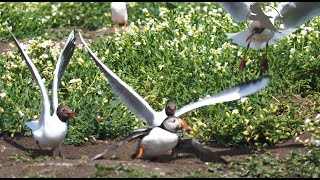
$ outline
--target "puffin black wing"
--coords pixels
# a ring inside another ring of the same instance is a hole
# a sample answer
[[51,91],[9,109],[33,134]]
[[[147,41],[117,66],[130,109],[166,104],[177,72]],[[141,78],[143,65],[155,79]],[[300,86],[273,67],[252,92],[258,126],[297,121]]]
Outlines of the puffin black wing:
[[107,149],[103,152],[95,156],[90,160],[95,160],[101,158],[101,157],[110,155],[115,149],[122,145],[123,145],[128,142],[136,138],[144,136],[148,134],[154,128],[149,128],[147,129],[141,129],[133,131],[131,134],[119,142],[115,143],[109,148]]
[[188,139],[190,138],[184,139],[180,138],[178,144],[175,149],[175,150],[178,154],[180,153],[189,154],[193,154],[197,156],[201,161],[210,162],[221,162],[225,164],[228,164],[228,162],[221,157],[216,153],[207,148],[194,139]]

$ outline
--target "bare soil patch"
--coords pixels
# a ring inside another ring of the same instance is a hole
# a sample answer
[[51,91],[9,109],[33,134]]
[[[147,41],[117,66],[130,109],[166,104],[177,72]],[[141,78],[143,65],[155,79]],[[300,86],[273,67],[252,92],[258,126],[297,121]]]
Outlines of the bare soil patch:
[[[156,162],[133,159],[129,158],[135,151],[137,145],[137,141],[130,142],[116,149],[113,154],[117,158],[111,159],[103,159],[91,161],[89,159],[100,153],[110,146],[116,140],[89,142],[81,146],[71,145],[63,145],[62,150],[63,158],[57,157],[51,157],[52,153],[48,147],[42,147],[42,150],[40,150],[32,137],[20,137],[12,138],[3,136],[0,140],[0,178],[9,177],[22,177],[29,176],[35,172],[45,175],[53,175],[56,177],[88,177],[95,172],[95,166],[97,163],[108,166],[112,166],[121,163],[129,167],[147,172],[152,172],[159,175],[167,177],[182,177],[194,171],[207,171],[208,165],[192,155],[184,156],[178,156],[175,160],[171,157],[169,152],[161,157],[162,162]],[[234,161],[243,162],[246,156],[259,153],[253,148],[239,148],[219,147],[213,144],[208,146],[211,150],[216,152],[229,162]],[[291,154],[292,150],[302,151],[306,149],[302,145],[297,143],[292,140],[289,140],[284,143],[266,148],[265,152],[269,152],[276,157],[283,158]],[[302,140],[311,137],[306,133],[299,136]]]

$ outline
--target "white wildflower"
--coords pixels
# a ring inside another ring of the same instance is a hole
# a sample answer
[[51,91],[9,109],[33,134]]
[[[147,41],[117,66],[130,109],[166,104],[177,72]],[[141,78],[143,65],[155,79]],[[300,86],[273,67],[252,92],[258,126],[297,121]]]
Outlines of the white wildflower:
[[204,6],[203,9],[203,11],[207,12],[208,7],[206,6]]
[[301,34],[304,35],[308,34],[307,33],[307,31],[305,30],[301,30]]
[[238,109],[234,109],[233,111],[232,109],[232,114],[238,114],[239,113]]
[[160,45],[159,48],[159,50],[164,51],[164,49],[162,45]]
[[20,116],[21,117],[25,117],[25,114],[23,112],[19,111],[18,112]]
[[295,137],[294,142],[298,142],[299,138],[300,137]]
[[306,125],[308,125],[311,121],[309,118],[305,120],[304,123]]
[[47,58],[49,57],[48,54],[42,54],[42,57],[46,59]]
[[79,78],[77,79],[71,79],[69,82],[70,84],[78,82],[79,82],[83,81]]
[[293,48],[290,49],[290,54],[293,54],[295,51],[295,49]]
[[47,79],[43,78],[41,79],[44,84],[46,81],[46,80]]
[[161,70],[163,70],[161,69],[165,66],[161,64],[157,66],[159,67],[158,68]]
[[137,46],[141,45],[141,42],[137,41],[138,42],[135,42],[136,47]]
[[3,92],[1,94],[0,92],[0,97],[3,98],[7,95],[5,94],[7,93]]
[[244,97],[240,99],[241,104],[242,103],[246,102],[249,98],[248,97]]
[[184,35],[181,37],[181,41],[184,41],[187,37],[188,36]]
[[144,13],[148,13],[148,9],[147,8],[143,8],[142,11]]
[[302,29],[309,31],[313,31],[315,29],[311,27],[305,27]]

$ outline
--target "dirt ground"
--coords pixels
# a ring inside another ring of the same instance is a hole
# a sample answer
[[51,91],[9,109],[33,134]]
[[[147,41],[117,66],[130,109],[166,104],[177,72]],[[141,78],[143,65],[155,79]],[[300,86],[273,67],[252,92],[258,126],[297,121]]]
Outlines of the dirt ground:
[[[170,152],[161,156],[162,162],[155,162],[136,159],[129,158],[134,152],[138,141],[133,141],[118,148],[113,153],[117,158],[100,159],[93,161],[89,159],[102,152],[111,145],[115,141],[96,141],[94,144],[89,142],[81,146],[69,145],[63,145],[61,150],[63,157],[58,157],[52,158],[52,153],[48,147],[42,147],[42,150],[40,150],[32,137],[17,137],[12,139],[11,137],[2,137],[0,140],[0,178],[8,178],[29,176],[35,172],[45,175],[48,174],[53,174],[57,177],[81,177],[83,178],[88,177],[95,172],[95,164],[99,163],[103,165],[110,166],[120,163],[131,168],[145,171],[146,172],[152,172],[160,176],[169,177],[180,177],[196,170],[204,171],[209,167],[206,163],[191,155],[185,156],[178,156],[175,160],[170,156]],[[234,161],[243,161],[246,156],[258,153],[252,148],[234,148],[218,147],[215,145],[207,145],[211,150],[216,152],[229,162]],[[304,150],[303,145],[296,143],[292,140],[288,140],[287,142],[267,148],[266,151],[279,158],[283,158],[290,154],[292,150]],[[303,134],[299,136],[301,140],[308,138],[309,134]]]

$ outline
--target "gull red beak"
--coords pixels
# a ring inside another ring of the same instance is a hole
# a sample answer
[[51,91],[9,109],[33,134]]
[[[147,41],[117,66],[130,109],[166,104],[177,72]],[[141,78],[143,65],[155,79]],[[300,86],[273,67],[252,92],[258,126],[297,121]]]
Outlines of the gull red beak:
[[252,33],[247,37],[246,42],[250,41],[248,42],[250,42],[253,35],[254,37],[255,33],[250,32]]
[[65,113],[69,118],[74,119],[76,118],[74,117],[78,115],[77,114],[73,112],[69,113]]

